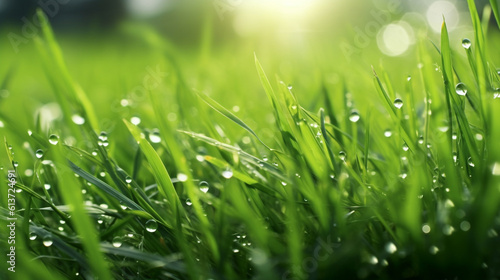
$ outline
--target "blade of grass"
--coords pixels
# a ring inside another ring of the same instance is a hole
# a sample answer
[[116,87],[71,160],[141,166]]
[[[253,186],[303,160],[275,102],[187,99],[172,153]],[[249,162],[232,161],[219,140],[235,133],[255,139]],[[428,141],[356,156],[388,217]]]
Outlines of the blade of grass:
[[441,33],[441,53],[443,72],[443,77],[448,103],[448,111],[449,123],[452,124],[452,110],[454,113],[462,135],[465,141],[473,159],[479,161],[480,157],[468,121],[464,111],[462,108],[461,103],[462,102],[454,92],[455,91],[454,87],[452,70],[451,51],[446,23],[443,21]]
[[175,214],[178,209],[178,205],[182,205],[168,173],[160,158],[154,149],[151,145],[145,138],[143,133],[137,127],[126,120],[123,120],[131,134],[138,143],[144,155],[153,169],[153,174],[155,178],[158,185],[158,189],[161,194],[167,199],[170,204],[170,210]]
[[246,130],[250,133],[266,147],[267,149],[272,150],[272,149],[265,144],[250,127],[237,117],[228,110],[205,94],[204,93],[196,92],[199,97],[207,104],[215,110],[227,118],[231,120]]
[[500,28],[500,14],[499,16],[500,11],[498,3],[498,0],[489,0],[490,4],[494,14],[498,27]]
[[117,200],[122,204],[134,210],[146,211],[136,203],[126,196],[110,186],[79,167],[72,162],[69,162],[71,169],[77,174],[109,195]]
[[103,280],[112,279],[104,257],[101,253],[99,244],[96,232],[90,218],[86,212],[84,206],[83,199],[79,185],[72,171],[67,166],[66,161],[63,155],[64,151],[61,142],[53,148],[56,166],[59,168],[58,177],[59,182],[58,186],[63,198],[66,203],[72,207],[71,216],[72,214],[72,222],[79,236],[90,265],[92,272],[98,277]]
[[[67,90],[70,90],[71,94],[73,94],[73,98],[78,101],[84,112],[84,114],[94,129],[98,128],[98,121],[90,101],[80,86],[75,83],[70,74],[65,63],[61,50],[56,40],[47,18],[43,11],[39,8],[37,11],[37,16],[44,36],[47,42],[49,52],[53,61],[56,66],[57,71],[61,75],[58,80],[64,82]],[[55,71],[50,71],[46,73],[52,73]]]

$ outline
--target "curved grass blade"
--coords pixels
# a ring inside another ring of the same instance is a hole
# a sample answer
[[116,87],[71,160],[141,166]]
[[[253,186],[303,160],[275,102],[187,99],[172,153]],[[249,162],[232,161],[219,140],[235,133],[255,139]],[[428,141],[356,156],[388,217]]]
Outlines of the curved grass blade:
[[93,184],[101,190],[113,197],[126,206],[134,210],[145,211],[145,210],[133,201],[104,182],[98,179],[89,173],[79,167],[70,161],[70,166],[73,171],[84,179]]
[[181,273],[186,273],[186,270],[184,264],[180,262],[181,256],[179,255],[172,255],[167,257],[163,257],[158,255],[145,253],[131,247],[121,247],[117,248],[107,243],[101,243],[101,249],[104,253],[116,255],[136,260],[145,262],[152,267],[162,267],[169,270]]
[[[259,77],[266,93],[276,113],[279,112],[279,106],[277,103],[277,99],[273,89],[261,65],[257,58],[256,54],[254,54],[255,63]],[[279,114],[275,114],[278,116],[279,118]]]
[[452,120],[452,109],[455,114],[456,119],[460,128],[461,133],[474,160],[479,161],[479,156],[475,141],[467,118],[460,104],[461,100],[457,100],[458,98],[454,92],[451,53],[451,49],[449,43],[449,38],[446,23],[443,21],[441,32],[441,55],[443,70],[443,76],[445,89],[448,102],[448,115],[450,125]]
[[256,157],[250,154],[245,152],[238,148],[218,141],[202,134],[186,131],[178,130],[179,132],[184,133],[192,137],[224,150],[234,153],[238,153],[241,160],[249,163],[259,168],[264,170],[270,174],[285,182],[289,182],[289,179],[284,176],[282,172],[277,168],[271,164]]
[[[379,94],[385,102],[384,104],[385,104],[392,118],[400,123],[400,120],[397,114],[395,107],[393,106],[393,102],[392,102],[374,68],[372,67],[373,72],[374,76],[375,85]],[[401,126],[401,132],[403,140],[405,141],[411,151],[415,152],[416,148],[415,144],[412,138],[407,132],[404,126]]]
[[335,159],[334,153],[332,149],[332,144],[329,136],[326,129],[325,124],[325,114],[323,109],[320,109],[320,120],[321,130],[324,138],[328,153],[332,166],[332,168],[337,169],[337,167],[334,159]]
[[103,254],[100,253],[99,246],[98,235],[84,206],[84,201],[78,181],[77,182],[71,169],[67,167],[67,162],[64,156],[64,150],[62,145],[60,142],[57,146],[53,147],[54,156],[55,160],[54,161],[58,170],[57,174],[59,190],[62,196],[64,202],[72,207],[72,223],[83,247],[83,249],[89,261],[92,273],[101,279],[104,280],[112,279],[110,271],[106,264]]
[[257,135],[252,129],[236,116],[233,114],[228,110],[207,95],[196,91],[197,95],[207,104],[215,110],[227,118],[231,120],[246,130],[254,136],[268,149],[271,150],[271,148],[266,145]]
[[146,158],[150,165],[153,170],[153,174],[157,182],[159,191],[171,204],[170,208],[174,214],[178,210],[181,203],[177,193],[171,180],[169,174],[160,158],[154,149],[148,141],[144,138],[142,133],[139,128],[138,128],[126,120],[123,120],[131,134],[138,143]]
[[[52,29],[44,12],[39,8],[37,11],[37,16],[44,36],[47,42],[48,49],[51,55],[52,60],[57,67],[58,72],[62,76],[58,79],[65,83],[66,88],[72,93],[75,99],[82,108],[91,125],[94,129],[98,127],[98,121],[90,101],[81,87],[75,83],[70,74],[65,63],[61,50],[56,40]],[[53,71],[49,71],[46,73],[53,73]]]
[[498,0],[489,0],[490,4],[494,14],[498,27],[500,28],[500,14],[499,16],[500,11],[498,3]]
[[56,235],[51,233],[50,231],[45,230],[45,229],[34,225],[30,225],[30,231],[35,233],[38,236],[42,237],[47,235],[51,235],[53,243],[52,247],[53,246],[57,248],[68,256],[75,260],[83,269],[90,271],[89,265],[85,257],[74,249],[73,247],[69,245],[63,240]]
[[48,204],[52,210],[53,210],[62,218],[67,222],[69,221],[68,215],[67,215],[60,210],[59,207],[54,204],[30,188],[20,183],[17,183],[16,186],[17,187],[22,190],[25,191],[33,197],[38,199]]
[[[248,185],[253,188],[257,189],[269,195],[274,196],[277,194],[282,196],[283,198],[284,194],[284,193],[279,191],[279,190],[271,188],[266,184],[261,184],[257,181],[245,174],[237,170],[232,169],[233,175],[233,177],[238,179],[242,182]],[[205,156],[204,159],[214,165],[220,168],[223,168],[228,166],[228,164],[221,160],[210,156]]]

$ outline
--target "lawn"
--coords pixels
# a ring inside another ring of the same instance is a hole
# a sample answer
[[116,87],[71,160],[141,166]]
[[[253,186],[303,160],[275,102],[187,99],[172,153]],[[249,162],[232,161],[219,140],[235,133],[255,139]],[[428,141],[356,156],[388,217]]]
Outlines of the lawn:
[[[403,57],[380,54],[375,37],[367,35],[367,44],[357,44],[358,29],[344,31],[349,40],[314,34],[270,44],[270,34],[238,44],[232,41],[216,42],[215,27],[207,23],[197,44],[177,43],[148,25],[128,23],[112,34],[74,34],[54,31],[41,9],[32,18],[38,21],[34,36],[26,36],[13,26],[0,30],[0,133],[2,140],[0,194],[0,279],[405,279],[500,279],[500,126],[500,38],[497,0],[478,12],[473,0],[467,0],[469,29],[451,30],[445,17],[439,33],[415,32],[415,42]],[[13,31],[25,42],[13,45]]]

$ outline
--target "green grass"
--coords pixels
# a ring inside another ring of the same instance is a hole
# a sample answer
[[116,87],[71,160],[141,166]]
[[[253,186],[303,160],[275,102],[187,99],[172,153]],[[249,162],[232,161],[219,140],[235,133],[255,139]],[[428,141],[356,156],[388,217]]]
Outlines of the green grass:
[[[43,27],[21,62],[9,61],[0,68],[0,88],[12,92],[1,101],[2,169],[6,179],[9,170],[17,171],[16,216],[16,273],[8,272],[5,252],[0,255],[0,279],[332,279],[493,279],[500,278],[500,148],[500,100],[494,98],[500,83],[498,71],[498,31],[480,20],[473,1],[468,1],[473,27],[472,47],[464,50],[443,24],[440,39],[433,43],[421,37],[406,66],[387,64],[375,57],[372,68],[361,59],[355,63],[343,63],[336,69],[329,68],[333,54],[319,53],[318,68],[299,63],[286,67],[261,51],[241,50],[241,56],[222,50],[215,52],[206,41],[200,50],[187,50],[187,55],[146,28],[126,29],[136,42],[114,54],[117,45],[104,41],[86,54],[92,63],[79,57],[78,41],[57,41],[43,14],[38,14]],[[62,115],[48,123],[36,108],[51,101],[59,107]],[[7,180],[0,180],[0,218],[7,224]],[[458,83],[466,84],[466,96],[457,94]],[[8,230],[0,226],[1,240],[7,240]],[[495,1],[490,1],[497,21],[499,9]],[[45,73],[45,77],[30,78],[33,73]]]

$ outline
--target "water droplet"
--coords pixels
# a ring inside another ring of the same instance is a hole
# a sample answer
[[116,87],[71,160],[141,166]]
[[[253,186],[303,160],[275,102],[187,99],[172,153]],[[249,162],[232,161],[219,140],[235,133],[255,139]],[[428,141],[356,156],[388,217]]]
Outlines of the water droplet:
[[388,242],[385,246],[385,250],[390,254],[392,254],[396,252],[397,250],[397,248],[395,244],[391,242]]
[[471,157],[470,156],[467,160],[467,162],[470,167],[474,167],[475,165],[473,162]]
[[128,185],[129,184],[132,182],[132,178],[129,176],[128,175],[125,179],[125,181]]
[[57,135],[53,134],[52,133],[49,137],[49,143],[53,145],[57,145],[59,141],[59,137]]
[[177,179],[181,182],[184,182],[188,180],[188,176],[186,174],[182,173],[178,173],[177,175]]
[[149,138],[152,143],[160,143],[161,141],[161,139],[159,131],[155,130],[153,131],[149,134]]
[[424,143],[424,139],[423,136],[420,136],[418,140],[418,144],[420,144],[420,145]]
[[196,160],[200,162],[204,162],[205,160],[205,159],[203,155],[196,155]]
[[404,142],[402,149],[404,150],[402,151],[406,151],[405,152],[409,150],[409,146],[405,143]]
[[344,151],[340,151],[339,154],[339,158],[343,161],[345,161],[346,157],[346,153]]
[[458,133],[454,132],[452,134],[452,140],[456,140],[457,138],[457,134]]
[[209,190],[209,183],[205,181],[201,181],[199,184],[200,190],[201,191],[204,193],[207,193]]
[[133,116],[132,118],[131,116],[130,122],[135,125],[139,125],[141,123],[141,119],[139,117],[135,116]]
[[51,185],[49,184],[44,184],[44,188],[47,190],[49,190],[51,187]]
[[105,147],[109,145],[107,133],[103,131],[102,131],[98,137],[98,144],[99,146],[103,146]]
[[449,129],[449,127],[447,126],[442,126],[438,127],[439,131],[443,132],[447,132]]
[[99,134],[98,138],[103,141],[108,140],[108,137],[106,132],[104,131],[103,131]]
[[13,161],[12,163],[14,167],[18,167],[19,165],[20,164],[16,161]]
[[113,238],[112,243],[113,247],[117,248],[122,246],[123,241],[122,237],[118,236],[117,236]]
[[401,108],[403,105],[403,101],[401,99],[397,98],[396,98],[393,103],[394,105],[397,109],[401,109]]
[[185,203],[186,203],[187,206],[191,206],[192,204],[191,200],[188,198],[187,198]]
[[42,158],[44,154],[43,151],[44,150],[38,149],[35,154],[37,158]]
[[287,186],[287,183],[283,181],[280,183],[284,186]]
[[411,81],[412,77],[409,75],[408,74],[407,80],[408,82]]
[[353,110],[350,115],[349,118],[350,121],[354,123],[357,123],[355,122],[359,121],[360,117],[359,113],[357,111]]
[[471,41],[469,39],[465,38],[462,41],[462,45],[465,49],[469,49],[471,46]]
[[42,241],[44,246],[49,247],[53,244],[53,240],[51,235],[49,234],[45,236],[44,236]]
[[239,249],[233,249],[233,253],[238,253],[239,251]]
[[392,136],[392,131],[388,129],[384,131],[384,136],[388,138]]
[[74,123],[78,125],[83,125],[85,123],[85,119],[81,116],[77,114],[74,114],[71,118]]
[[146,230],[151,233],[156,231],[158,229],[158,225],[156,221],[152,219],[150,220],[148,220],[145,225],[146,226]]
[[461,96],[465,96],[467,92],[467,88],[466,88],[465,84],[461,83],[458,83],[455,88],[457,94]]
[[492,175],[496,176],[500,176],[500,162],[496,162],[493,164],[492,171]]
[[35,240],[37,238],[37,234],[33,232],[30,232],[29,237],[30,240]]
[[230,179],[233,175],[233,171],[229,168],[227,169],[222,172],[222,176],[227,179]]
[[427,234],[431,231],[431,227],[429,225],[425,224],[422,226],[422,232],[426,234]]

